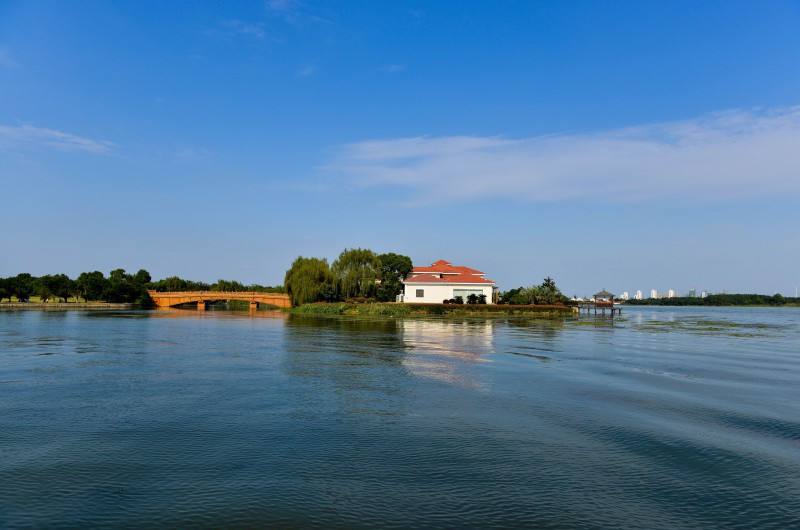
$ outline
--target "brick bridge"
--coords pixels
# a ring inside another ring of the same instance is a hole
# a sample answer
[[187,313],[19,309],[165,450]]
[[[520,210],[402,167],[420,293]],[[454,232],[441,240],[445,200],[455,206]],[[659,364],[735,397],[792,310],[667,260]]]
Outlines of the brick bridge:
[[249,302],[251,311],[257,309],[259,304],[267,304],[285,308],[291,307],[291,300],[287,294],[279,293],[253,292],[196,291],[174,292],[162,292],[147,290],[150,296],[158,308],[172,307],[183,304],[196,303],[198,310],[205,310],[207,302],[219,301],[223,300],[228,301],[233,300]]

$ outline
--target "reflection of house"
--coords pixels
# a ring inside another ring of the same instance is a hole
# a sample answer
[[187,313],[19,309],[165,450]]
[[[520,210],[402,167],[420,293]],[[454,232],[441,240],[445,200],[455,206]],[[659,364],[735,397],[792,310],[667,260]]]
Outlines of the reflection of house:
[[465,303],[472,293],[477,296],[484,295],[487,303],[493,303],[493,291],[496,283],[484,277],[485,273],[468,267],[460,266],[455,266],[444,260],[439,260],[430,266],[414,267],[408,277],[404,281],[404,293],[398,297],[399,301],[410,303],[438,303],[461,296]]

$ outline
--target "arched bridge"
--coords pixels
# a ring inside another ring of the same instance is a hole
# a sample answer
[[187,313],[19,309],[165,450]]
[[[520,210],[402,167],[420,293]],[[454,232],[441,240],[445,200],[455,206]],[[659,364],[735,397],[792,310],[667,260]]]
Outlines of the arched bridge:
[[148,293],[158,308],[166,308],[196,302],[198,310],[206,310],[206,302],[236,300],[249,302],[251,310],[257,309],[259,304],[266,304],[284,308],[291,307],[291,300],[287,294],[279,293],[254,292],[246,291],[239,292],[207,291],[164,292],[148,290]]

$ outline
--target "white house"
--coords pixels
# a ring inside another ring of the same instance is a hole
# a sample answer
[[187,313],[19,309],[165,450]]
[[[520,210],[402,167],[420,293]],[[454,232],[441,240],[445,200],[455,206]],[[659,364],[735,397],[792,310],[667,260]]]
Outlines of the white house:
[[398,301],[409,303],[440,303],[461,296],[465,304],[469,295],[474,294],[478,296],[485,295],[487,304],[493,303],[493,292],[495,288],[495,282],[484,277],[485,273],[468,267],[460,266],[455,266],[444,260],[438,260],[430,266],[414,267],[409,275],[404,281],[404,293],[398,296]]

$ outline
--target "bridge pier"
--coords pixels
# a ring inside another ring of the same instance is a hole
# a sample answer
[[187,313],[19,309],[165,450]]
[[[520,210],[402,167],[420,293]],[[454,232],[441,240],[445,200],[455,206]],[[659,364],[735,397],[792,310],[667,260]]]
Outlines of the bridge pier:
[[257,311],[258,307],[258,302],[254,301],[250,301],[249,306],[249,311]]
[[205,311],[206,309],[206,302],[202,300],[197,302],[197,310],[200,311]]

